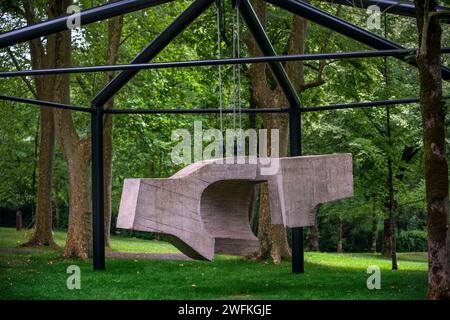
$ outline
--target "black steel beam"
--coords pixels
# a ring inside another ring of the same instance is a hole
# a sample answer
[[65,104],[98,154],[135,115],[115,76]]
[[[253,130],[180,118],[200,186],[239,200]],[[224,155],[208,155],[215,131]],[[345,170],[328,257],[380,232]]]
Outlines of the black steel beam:
[[87,108],[70,105],[55,102],[45,101],[34,99],[24,98],[13,96],[8,96],[0,95],[0,100],[16,102],[34,105],[53,108],[70,110],[74,111],[78,111],[90,113],[93,111],[89,108]]
[[[421,102],[419,98],[405,98],[403,99],[383,100],[368,102],[357,102],[345,104],[334,104],[326,106],[306,107],[301,108],[302,113],[306,112],[325,111],[333,110],[348,109],[363,108],[378,107],[391,105],[402,104],[408,104]],[[444,99],[448,99],[448,97],[444,97]]]
[[[415,17],[415,7],[414,2],[406,2],[403,0],[321,0],[328,2],[332,4],[338,4],[350,6],[364,9],[370,6],[375,5],[379,7],[382,12],[387,12],[393,14],[411,17]],[[449,11],[450,8],[445,7],[441,6],[437,6],[437,11]]]
[[[276,53],[263,27],[252,6],[248,0],[236,0],[239,7],[239,12],[263,55],[268,56],[276,56]],[[270,62],[269,66],[274,76],[281,88],[288,101],[290,107],[300,107],[300,100],[293,85],[288,76],[283,66],[280,62]]]
[[[121,0],[116,2],[112,2],[104,5],[84,10],[80,12],[80,24],[84,25],[132,12],[173,1],[174,0]],[[65,15],[28,26],[0,34],[0,49],[37,38],[45,36],[62,31],[67,30],[67,23],[69,15]]]
[[[196,0],[182,13],[161,33],[130,63],[133,64],[148,63],[180,34],[199,16],[216,0]],[[96,106],[102,106],[111,98],[129,81],[138,73],[138,70],[126,70],[118,75],[98,93],[96,97],[92,100],[92,104]]]
[[[325,111],[332,110],[349,109],[362,108],[377,107],[393,105],[404,104],[419,103],[421,98],[402,98],[404,99],[383,100],[368,102],[359,102],[344,104],[334,104],[326,106],[308,107],[301,108],[302,113],[306,112]],[[450,95],[446,96],[443,96],[443,99],[446,100],[450,99]]]
[[[361,58],[382,57],[389,56],[393,57],[402,56],[402,57],[414,55],[417,49],[394,49],[392,50],[360,51],[352,52],[323,53],[313,54],[299,54],[275,56],[267,56],[240,58],[231,58],[204,60],[196,60],[132,64],[107,65],[80,67],[36,69],[32,70],[6,71],[0,71],[0,78],[7,78],[29,76],[80,73],[132,70],[144,70],[170,68],[195,67],[225,65],[259,63],[297,61],[323,60],[336,59],[348,59]],[[450,47],[444,47],[441,51],[443,54],[450,53]]]
[[[109,109],[104,111],[104,113],[115,114],[171,114],[210,114],[227,113],[231,113],[238,112],[237,110],[229,109],[173,109]],[[245,114],[260,113],[286,113],[290,110],[286,108],[261,108],[257,109],[241,109],[240,112]]]
[[[367,108],[374,107],[379,107],[392,105],[418,103],[420,102],[420,98],[402,98],[404,99],[382,100],[367,102],[357,102],[345,104],[335,104],[324,106],[302,107],[298,108],[299,112],[303,113],[308,112],[325,111],[345,109]],[[229,113],[238,112],[231,109],[147,109],[117,109],[109,110],[110,109],[101,111],[105,114],[190,114],[208,114]],[[93,109],[69,105],[53,102],[9,96],[0,95],[0,100],[16,102],[40,106],[92,113]],[[289,113],[291,109],[285,108],[269,108],[251,109],[246,108],[241,109],[241,113],[249,114],[256,113]],[[446,100],[450,99],[450,96],[444,96],[443,99]],[[301,150],[301,146],[300,144],[299,150]]]
[[[290,157],[298,156],[302,156],[302,146],[301,113],[301,108],[289,108],[289,126],[290,148]],[[292,272],[297,274],[298,273],[304,273],[304,252],[303,229],[302,227],[296,227],[291,229],[291,236],[292,244],[291,242],[292,260]]]
[[304,273],[304,231],[303,227],[296,227],[291,229],[291,237],[292,241],[291,245],[292,257],[292,261],[291,265],[292,269],[292,273],[298,274],[300,273]]
[[104,234],[105,230],[104,225],[104,174],[103,161],[104,157],[103,142],[103,109],[100,107],[93,107],[93,111],[91,115],[91,137],[92,159],[92,183],[91,187],[92,195],[92,209],[93,213],[92,217],[93,229],[93,269],[97,271],[105,270],[105,239]]
[[[366,30],[328,13],[309,4],[299,0],[264,0],[267,2],[320,25],[330,29],[364,44],[379,50],[400,49],[404,49],[403,47],[395,43]],[[446,67],[442,67],[442,78],[446,80],[450,80],[450,70]],[[399,59],[408,63],[413,66],[417,67],[415,61],[397,57]]]
[[[369,102],[356,102],[344,104],[335,104],[324,106],[302,107],[298,108],[298,113],[291,113],[291,109],[285,108],[272,108],[250,109],[246,108],[241,110],[241,113],[290,113],[290,117],[294,120],[292,122],[299,120],[298,126],[290,127],[290,133],[298,137],[301,129],[301,116],[297,115],[299,113],[336,110],[362,108],[379,107],[391,105],[406,104],[419,103],[420,99],[416,97],[414,98],[407,98],[388,100],[381,100]],[[104,110],[104,113],[117,114],[204,114],[231,113],[236,112],[232,109],[150,109],[113,109],[111,110]],[[298,139],[291,144],[291,154],[301,154],[302,150],[301,139]],[[450,95],[448,95],[443,97],[444,101],[450,99]]]

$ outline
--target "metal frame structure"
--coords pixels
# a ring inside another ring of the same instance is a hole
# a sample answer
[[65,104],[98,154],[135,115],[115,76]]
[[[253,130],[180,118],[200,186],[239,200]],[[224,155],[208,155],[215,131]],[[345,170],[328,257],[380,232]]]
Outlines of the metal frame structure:
[[[231,0],[233,6],[239,6],[239,12],[263,55],[259,57],[169,62],[149,63],[156,56],[217,0],[194,0],[190,6],[186,9],[129,64],[123,65],[81,67],[0,72],[0,78],[5,78],[70,73],[114,71],[122,71],[102,89],[92,101],[90,108],[32,99],[0,95],[0,100],[23,103],[40,106],[91,113],[92,175],[93,245],[93,270],[105,270],[103,183],[103,115],[108,114],[202,114],[232,113],[232,110],[210,109],[124,109],[106,110],[102,107],[111,98],[141,70],[148,69],[207,66],[255,63],[268,63],[271,71],[289,104],[288,108],[242,109],[242,113],[287,113],[289,117],[290,156],[302,155],[301,126],[301,117],[304,112],[372,107],[415,103],[419,102],[419,98],[412,98],[311,107],[302,107],[298,96],[282,64],[288,61],[359,58],[376,57],[395,57],[416,67],[414,60],[408,58],[417,50],[404,48],[390,41],[341,19],[300,0],[264,0],[267,2],[323,26],[331,29],[377,50],[369,51],[278,56],[271,43],[249,0]],[[88,9],[79,13],[82,26],[91,23],[173,1],[174,0],[121,0],[105,5]],[[69,16],[63,16],[0,34],[0,49],[37,38],[66,30]],[[297,273],[304,273],[303,250],[303,228],[292,228],[292,272]],[[401,9],[390,9],[392,13],[411,16],[415,8],[408,5]],[[442,75],[444,79],[450,79],[450,69],[442,67]],[[442,48],[442,53],[450,53],[450,48]],[[361,2],[368,4],[373,0],[365,0]],[[391,1],[381,0],[377,3]]]
[[[143,63],[110,65],[90,66],[84,67],[52,68],[14,71],[0,71],[0,78],[8,78],[28,76],[63,74],[91,73],[94,72],[118,71],[129,70],[148,70],[155,69],[180,68],[210,66],[259,63],[298,61],[312,61],[338,59],[353,59],[390,56],[393,57],[410,57],[416,54],[416,49],[395,49],[391,50],[362,51],[348,52],[325,53],[311,54],[299,54],[235,58],[228,58],[204,60],[194,60],[166,62]],[[440,52],[444,54],[450,53],[450,47],[444,47]]]
[[[356,7],[365,9],[375,5],[379,7],[381,11],[398,15],[410,17],[415,17],[415,7],[413,3],[410,3],[399,0],[322,0],[333,4],[337,4]],[[442,6],[437,6],[436,9],[438,11],[444,11],[449,9]],[[442,21],[447,23],[447,21]]]

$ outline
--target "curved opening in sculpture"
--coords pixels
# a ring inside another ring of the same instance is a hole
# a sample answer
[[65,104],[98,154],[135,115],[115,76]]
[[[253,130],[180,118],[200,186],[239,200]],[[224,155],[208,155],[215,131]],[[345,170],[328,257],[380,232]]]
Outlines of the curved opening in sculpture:
[[254,188],[258,181],[246,180],[222,180],[209,185],[202,193],[200,205],[200,213],[202,218],[204,230],[208,232],[215,240],[215,252],[220,253],[247,256],[253,255],[259,251],[259,242],[256,236],[252,232],[250,224],[250,216],[251,204]]

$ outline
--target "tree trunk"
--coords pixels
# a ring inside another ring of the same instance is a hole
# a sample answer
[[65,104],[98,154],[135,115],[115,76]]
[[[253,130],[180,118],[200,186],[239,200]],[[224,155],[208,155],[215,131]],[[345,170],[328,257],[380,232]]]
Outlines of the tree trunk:
[[[287,240],[286,229],[284,225],[273,225],[271,222],[269,200],[268,189],[267,186],[261,188],[259,220],[259,230],[258,234],[261,243],[260,252],[260,256],[266,258],[271,257],[275,263],[279,263],[284,258],[289,258],[291,254],[290,248]],[[270,130],[279,129],[280,156],[282,157],[287,155],[288,125],[288,119],[286,115],[273,115],[265,114],[262,116],[263,120],[263,127]],[[277,100],[284,100],[279,91],[277,94],[273,94],[271,98],[266,97],[264,98],[268,101],[272,99]],[[268,150],[271,150],[271,145],[272,143],[269,132],[267,141],[268,145]],[[281,105],[279,104],[264,104],[267,105]]]
[[291,252],[287,241],[286,230],[283,225],[274,225],[270,223],[270,213],[269,206],[265,204],[268,203],[268,188],[266,182],[260,188],[261,192],[260,197],[261,204],[258,223],[258,237],[260,241],[260,250],[259,257],[262,259],[272,259],[274,263],[280,263],[283,258],[290,257]]
[[53,202],[55,214],[54,212],[54,228],[58,230],[60,228],[61,208],[61,203],[59,195],[60,189],[58,184],[57,183],[54,187],[54,192],[55,194]]
[[[275,263],[279,263],[282,259],[291,257],[291,251],[287,239],[286,228],[282,225],[273,225],[271,222],[269,200],[267,184],[261,188],[260,201],[260,208],[258,224],[258,237],[260,240],[260,257],[265,258],[271,258]],[[288,129],[288,118],[284,115],[274,115],[265,114],[263,117],[263,127],[270,130],[275,129],[280,129],[280,156],[286,156],[287,152]],[[277,98],[281,100],[283,96],[280,93],[272,95],[270,98],[265,96],[265,99],[269,100],[273,99],[277,100]],[[268,132],[267,147],[270,151],[272,142]],[[268,106],[273,104],[264,104]]]
[[[310,228],[310,235],[308,241],[308,245],[307,250],[315,252],[318,252],[320,248],[319,247],[319,237],[318,222],[316,217],[316,223],[312,226]],[[318,214],[320,209],[320,204],[316,209],[316,215]]]
[[[56,246],[52,233],[52,188],[53,166],[55,143],[55,128],[53,110],[45,107],[40,107],[39,136],[39,168],[36,203],[36,211],[34,217],[34,231],[29,241],[23,246]],[[59,67],[54,57],[55,57],[55,35],[47,37],[47,41],[45,49],[40,39],[30,40],[30,47],[32,69],[51,68]],[[35,77],[34,81],[36,97],[37,99],[50,101],[54,99],[53,92],[53,87],[54,75],[47,77]],[[35,13],[36,9],[31,1],[27,1],[24,5],[24,16],[30,26],[36,22]]]
[[260,187],[259,185],[255,185],[255,186],[252,193],[251,202],[249,208],[249,215],[250,225],[253,233],[257,235],[258,233],[258,228],[259,208]]
[[343,219],[339,217],[338,216],[337,223],[337,253],[343,253]]
[[77,152],[68,163],[69,179],[69,224],[66,245],[63,252],[63,257],[78,257],[84,259],[88,259],[91,249],[92,219],[91,214],[92,214],[90,198],[89,171],[89,166],[90,154]]
[[[37,192],[37,199],[34,230],[32,237],[24,246],[56,246],[52,233],[52,204],[51,200],[52,188],[53,166],[53,160],[55,144],[54,131],[55,131],[53,115],[53,111],[48,108],[42,107],[40,113],[41,122],[39,144],[39,170]],[[42,99],[42,97],[38,97],[38,99]]]
[[377,237],[377,225],[376,206],[376,202],[377,201],[373,200],[372,211],[372,219],[371,224],[372,222],[371,235],[371,251],[372,253],[376,253]]
[[[286,228],[282,225],[275,225],[271,224],[268,192],[267,184],[263,184],[260,189],[260,208],[258,222],[258,237],[260,241],[260,251],[259,256],[263,259],[271,258],[275,263],[279,263],[284,258],[289,258],[291,254],[287,238]],[[266,65],[262,64],[257,65],[255,63],[250,69],[248,75],[251,82],[252,92],[252,99],[257,107],[261,108],[276,105],[287,105],[280,88],[272,89],[269,86],[266,74]],[[288,119],[286,115],[279,115],[265,114],[262,116],[264,129],[280,129],[280,155],[287,155],[287,149]],[[255,2],[255,9],[263,24],[265,25],[266,5],[263,1],[259,0]],[[261,53],[253,39],[250,35],[246,37],[246,42],[251,54],[260,56]],[[267,150],[270,150],[270,133],[268,133]]]
[[[389,172],[388,177],[388,181],[389,197],[385,203],[385,209],[387,212],[388,217],[384,221],[383,237],[382,248],[382,256],[387,257],[393,257],[393,267],[395,267],[397,263],[396,260],[396,241],[394,232],[396,228],[395,218],[395,214],[397,207],[397,203],[395,199],[396,190],[393,188],[393,184],[392,161],[388,157],[388,168]],[[401,159],[401,164],[398,169],[397,173],[395,177],[399,182],[403,181],[405,170],[406,172],[407,167],[406,165],[412,161],[419,150],[418,148],[407,146],[405,146],[402,153]],[[392,216],[394,219],[392,224],[391,222]],[[391,202],[393,207],[391,211]],[[394,238],[391,236],[394,235]],[[395,245],[395,248],[392,246]]]
[[387,258],[391,257],[391,253],[392,247],[391,248],[392,243],[391,236],[391,228],[390,219],[388,218],[384,220],[383,238],[382,249],[382,256]]
[[[391,246],[390,256],[392,261],[392,270],[397,270],[398,268],[397,262],[396,241],[396,230],[395,213],[396,207],[394,195],[393,178],[393,174],[392,161],[390,156],[388,154],[388,182],[389,198],[387,202],[388,204],[389,218],[389,222]],[[390,118],[389,107],[386,108],[388,109],[387,116],[388,138],[390,143],[391,139],[390,134]]]
[[[84,259],[88,259],[91,245],[91,209],[89,175],[89,165],[91,152],[90,147],[90,138],[82,139],[78,136],[70,110],[54,110],[55,123],[58,139],[62,149],[67,167],[69,179],[69,225],[66,244],[62,254],[65,257],[78,257]],[[61,67],[71,67],[71,32],[68,30],[63,32],[56,34],[55,47],[54,51],[56,64]],[[55,101],[70,104],[70,76],[64,74],[55,76],[55,80],[53,84],[55,97]],[[48,7],[49,15],[56,17],[66,14],[67,7],[73,2],[70,0],[51,0]]]
[[441,55],[441,36],[442,30],[436,17],[430,16],[434,11],[436,5],[435,1],[415,0],[417,21],[419,36],[419,48],[417,55],[421,88],[420,97],[423,132],[424,161],[427,209],[428,237],[428,258],[429,262],[428,281],[428,291],[427,295],[429,299],[450,299],[449,259],[448,254],[447,239],[449,200],[448,166],[446,157],[445,142],[445,121],[444,104],[442,98]]
[[310,227],[310,235],[308,243],[308,250],[311,251],[317,252],[320,251],[319,248],[319,236],[318,225],[316,224]]
[[[104,148],[104,214],[105,246],[109,247],[110,233],[111,229],[112,201],[112,168],[113,146],[113,116],[107,113],[104,117],[104,138],[103,142]],[[123,16],[119,16],[109,20],[108,29],[108,45],[106,57],[107,65],[113,65],[117,63],[121,34],[123,26]],[[114,72],[107,72],[105,76],[105,85],[113,79],[115,74]],[[105,109],[113,109],[115,102],[114,97],[105,104]],[[114,2],[118,0],[112,0],[109,2]]]
[[[91,249],[92,241],[91,234],[92,224],[91,217],[92,213],[90,192],[89,173],[91,155],[90,138],[80,139],[70,112],[65,110],[59,110],[55,112],[55,117],[59,140],[61,144],[69,172],[69,225],[68,236],[63,256],[67,257],[72,256],[88,259]],[[105,210],[105,245],[109,245],[109,238],[111,219],[111,196],[112,174],[112,130],[113,124],[111,116],[105,116],[104,131],[104,184],[105,196],[104,200]],[[116,64],[123,20],[121,16],[112,19],[109,23],[108,30],[107,64]],[[70,67],[71,61],[70,31],[66,31],[58,43],[58,53],[63,64]],[[63,99],[69,100],[70,96],[69,76],[61,75],[56,83],[60,85],[56,90]],[[58,2],[58,9],[65,8],[72,2],[69,0]],[[115,101],[112,99],[105,104],[105,109],[112,109]],[[105,83],[109,82],[113,77],[114,73],[106,73]]]
[[[387,205],[388,203],[389,220],[390,236],[391,246],[391,250],[390,254],[392,263],[391,266],[392,270],[397,270],[398,268],[397,262],[396,241],[396,219],[395,214],[396,206],[395,199],[394,182],[393,171],[392,156],[388,150],[387,155],[388,177],[387,182],[388,194],[388,198]],[[386,106],[386,124],[387,142],[389,146],[392,146],[391,121],[390,110],[390,106]],[[389,83],[388,70],[388,57],[384,57],[384,72],[385,84],[387,88]],[[385,15],[385,26],[384,31],[386,40],[388,37],[388,17],[389,16]]]

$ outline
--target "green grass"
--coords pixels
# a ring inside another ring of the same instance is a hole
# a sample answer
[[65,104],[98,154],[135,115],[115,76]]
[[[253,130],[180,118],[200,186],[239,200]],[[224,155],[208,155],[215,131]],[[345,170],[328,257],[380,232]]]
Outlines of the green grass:
[[[151,241],[127,237],[113,236],[111,242],[111,251],[136,252],[161,253],[175,253],[179,252],[175,247],[165,242]],[[17,247],[26,242],[30,237],[32,232],[31,230],[27,230],[19,232],[12,228],[0,228],[0,248],[8,248]],[[66,240],[66,232],[56,231],[53,236],[55,241],[58,246],[63,247]],[[24,249],[25,252],[28,249]]]
[[[0,253],[0,299],[423,299],[426,293],[427,275],[426,253],[399,254],[399,271],[390,271],[390,260],[370,254],[305,253],[305,275],[291,275],[289,262],[284,262],[280,265],[230,256],[217,256],[213,262],[193,261],[168,261],[121,259],[107,259],[107,270],[103,272],[92,271],[90,262],[62,259],[58,251],[50,250],[30,253],[29,249],[23,248],[21,253]],[[113,237],[112,246],[115,251],[167,253],[178,252],[168,243],[118,237]],[[27,239],[27,232],[17,232],[13,229],[0,228],[0,248],[16,247]],[[66,268],[73,263],[81,267],[81,290],[68,290],[66,286],[67,275]],[[378,265],[381,269],[381,290],[368,290],[366,286],[367,275],[366,270],[369,265]],[[65,233],[55,232],[55,239],[60,246],[64,245]]]

